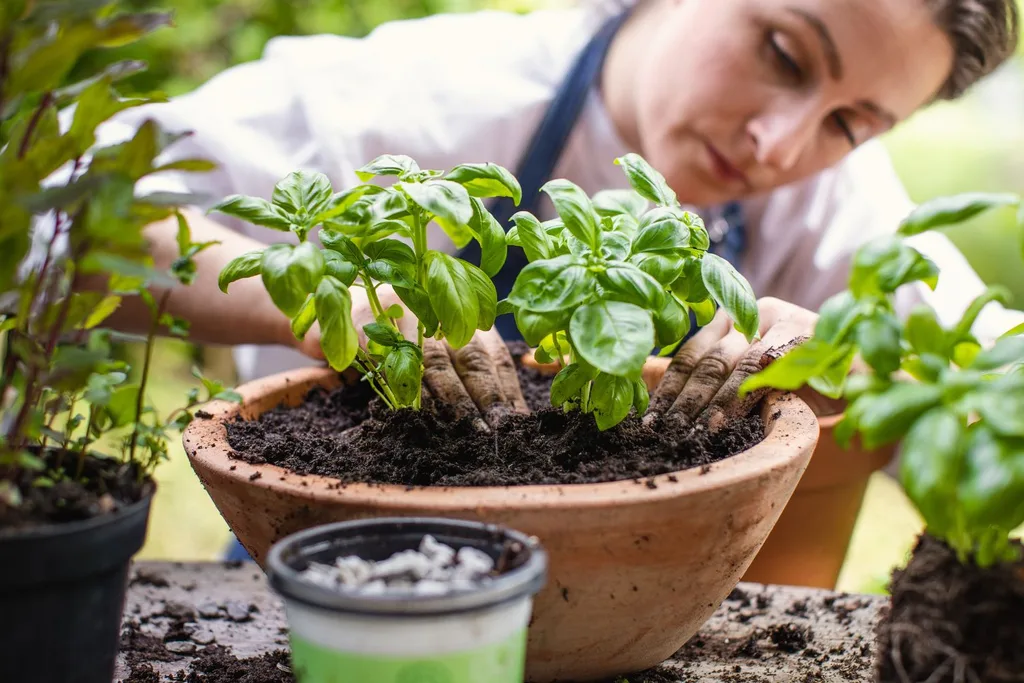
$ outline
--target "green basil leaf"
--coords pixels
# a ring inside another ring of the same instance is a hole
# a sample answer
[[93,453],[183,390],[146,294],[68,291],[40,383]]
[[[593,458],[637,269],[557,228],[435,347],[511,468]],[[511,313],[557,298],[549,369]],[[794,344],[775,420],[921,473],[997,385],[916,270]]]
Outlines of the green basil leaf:
[[942,390],[939,386],[914,383],[896,383],[883,393],[863,395],[857,402],[862,405],[859,417],[859,424],[865,448],[872,449],[898,440],[923,413],[939,404],[942,396]]
[[553,406],[558,406],[578,398],[584,386],[593,379],[597,373],[595,369],[584,363],[577,362],[565,366],[554,378],[551,387],[551,402]]
[[985,392],[972,397],[971,404],[972,409],[976,411],[987,428],[1000,437],[1013,438],[1024,438],[1024,397],[1018,392]]
[[314,294],[309,294],[299,312],[291,319],[291,327],[293,335],[298,339],[303,339],[316,320],[316,310],[314,300]]
[[821,375],[848,356],[853,348],[851,344],[837,346],[814,337],[790,350],[783,356],[775,360],[760,372],[748,378],[740,388],[740,395],[746,395],[755,390],[767,387],[787,391],[794,391],[806,385],[810,379]]
[[363,326],[367,338],[385,347],[393,347],[404,341],[404,337],[391,325],[375,322]]
[[319,240],[323,247],[339,254],[344,258],[355,265],[361,267],[367,260],[357,245],[348,237],[340,232],[334,230],[324,229],[319,232]]
[[454,167],[444,178],[459,184],[466,188],[470,195],[474,197],[511,197],[515,205],[520,204],[522,193],[520,184],[508,170],[494,163],[465,164]]
[[1022,324],[1017,325],[1003,333],[999,338],[1007,338],[1013,336],[1024,335],[1024,323],[1020,323]]
[[289,231],[291,227],[291,220],[279,209],[264,199],[236,195],[232,195],[211,208],[207,213],[218,212],[238,218],[252,224],[283,231]]
[[688,312],[673,295],[665,295],[663,305],[655,314],[653,319],[656,335],[656,345],[662,347],[669,346],[683,339],[690,330],[691,322]]
[[704,283],[713,298],[729,315],[738,330],[744,334],[748,341],[758,336],[759,328],[759,315],[757,301],[750,285],[727,260],[712,253],[706,253],[702,260],[702,274]]
[[971,339],[971,331],[982,310],[991,302],[997,302],[1003,305],[1008,305],[1012,297],[1008,289],[999,285],[987,287],[985,292],[974,299],[966,310],[955,328],[954,333],[957,342],[967,339]]
[[892,314],[878,313],[873,316],[860,321],[856,326],[857,340],[861,354],[865,361],[879,374],[888,375],[899,369],[901,361],[901,331],[899,323]]
[[595,417],[599,430],[604,431],[620,423],[628,414],[633,405],[634,393],[634,384],[631,378],[601,373],[595,378],[591,395]]
[[305,242],[295,247],[285,244],[274,244],[264,250],[261,266],[262,279],[265,287],[277,307],[289,317],[296,317],[305,301],[307,295],[315,291],[325,269],[325,260],[319,249],[309,242]]
[[630,214],[620,214],[607,218],[603,218],[603,225],[606,232],[612,232],[623,235],[630,240],[634,238],[639,229],[639,220]]
[[602,216],[613,217],[623,215],[639,220],[648,207],[647,199],[632,190],[614,189],[598,191],[593,197],[592,201],[595,211]]
[[387,260],[374,260],[366,264],[364,268],[367,275],[377,282],[389,284],[398,287],[409,288],[415,284],[414,273],[414,267]]
[[426,272],[425,288],[438,319],[445,338],[453,348],[459,348],[466,345],[472,338],[477,328],[480,313],[478,299],[471,276],[469,276],[463,263],[449,255],[438,251],[428,251],[424,259]]
[[478,314],[477,329],[488,330],[493,326],[497,313],[497,292],[494,284],[482,270],[471,264],[463,262],[463,266],[472,286],[473,291],[477,298]]
[[1024,360],[1024,337],[1008,337],[998,340],[994,346],[977,354],[970,365],[971,369],[982,370],[996,370],[1012,363]]
[[370,185],[359,185],[347,190],[333,194],[327,202],[323,209],[312,218],[312,224],[319,224],[327,220],[336,218],[344,214],[360,199],[368,194],[381,192],[382,188]]
[[423,183],[400,183],[396,185],[406,193],[413,202],[437,218],[438,222],[446,231],[460,249],[469,241],[463,239],[461,231],[456,236],[450,233],[458,228],[464,228],[473,217],[473,209],[468,192],[462,185],[446,180],[429,180]]
[[358,348],[358,334],[351,318],[351,297],[347,287],[331,276],[324,276],[317,287],[314,298],[317,318],[320,324],[321,334],[321,348],[328,363],[335,370],[340,372],[351,365],[356,356]]
[[305,223],[324,210],[331,201],[333,190],[330,180],[322,172],[296,171],[291,173],[274,187],[272,198],[272,203],[286,213],[296,217]]
[[1007,532],[1024,522],[1024,442],[1018,439],[1000,439],[981,422],[972,426],[968,432],[964,472],[960,478],[957,491],[959,505],[970,527],[977,529],[996,527]]
[[589,199],[584,191],[576,185],[566,179],[557,179],[548,182],[540,189],[549,196],[566,229],[574,236],[595,251],[599,250],[600,242],[600,234],[599,219],[593,208]]
[[601,246],[600,253],[606,260],[613,261],[623,261],[628,257],[630,250],[630,241],[628,237],[620,233],[612,232],[604,232],[601,236]]
[[545,260],[552,258],[554,249],[553,241],[539,221],[532,214],[525,212],[518,212],[511,217],[520,243],[526,254],[527,258],[530,262]]
[[992,208],[1008,206],[1016,206],[1021,202],[1018,195],[1002,193],[998,194],[970,192],[949,196],[939,197],[925,202],[914,209],[902,222],[899,229],[899,234],[904,237],[919,234],[935,228],[958,224]]
[[904,326],[904,334],[911,347],[919,354],[934,354],[945,358],[949,352],[949,345],[946,332],[938,321],[934,310],[927,306],[921,305],[915,307],[908,317]]
[[694,311],[696,322],[698,327],[704,327],[712,321],[717,311],[716,305],[710,298],[701,302],[690,304],[690,308]]
[[554,363],[554,356],[550,353],[543,343],[534,351],[534,361],[543,365]]
[[414,160],[407,156],[385,154],[376,158],[356,171],[356,175],[363,183],[379,175],[398,176],[419,172],[420,168]]
[[633,405],[638,415],[643,416],[646,412],[648,408],[650,400],[650,396],[648,388],[646,384],[642,378],[633,378]]
[[525,342],[529,345],[536,347],[549,335],[568,328],[573,310],[569,308],[559,309],[555,311],[544,313],[531,312],[521,308],[515,308],[514,314],[517,327],[522,334]]
[[470,222],[469,227],[480,244],[481,248],[481,258],[480,267],[483,272],[492,277],[496,275],[502,268],[507,258],[507,252],[506,235],[497,221],[486,209],[483,203],[474,196],[471,200],[473,208],[473,216]]
[[933,288],[937,283],[938,269],[932,262],[915,249],[893,237],[885,237],[868,243],[858,249],[854,256],[849,283],[849,288],[858,299],[870,294],[890,294],[901,286],[910,282],[923,281]]
[[249,252],[235,258],[226,265],[219,275],[218,284],[221,291],[227,293],[229,284],[235,281],[260,274],[263,257],[263,250]]
[[136,421],[138,400],[140,389],[138,385],[133,384],[119,387],[113,390],[106,408],[113,427],[121,427],[131,424]]
[[664,288],[656,280],[633,265],[623,264],[610,264],[604,271],[597,274],[597,280],[607,295],[609,299],[630,303],[652,311],[659,311],[664,304],[665,296]]
[[820,307],[818,320],[815,327],[814,336],[820,340],[829,343],[844,343],[858,318],[862,313],[861,308],[850,291],[842,291],[828,298]]
[[966,429],[956,414],[945,408],[939,407],[928,411],[914,423],[901,443],[900,470],[900,480],[908,496],[922,515],[930,532],[941,536],[953,529],[957,482],[963,477],[965,455],[963,446]]
[[501,299],[503,300],[498,301],[496,307],[496,316],[511,314],[515,312],[515,306],[510,302],[506,299]]
[[409,288],[395,287],[395,292],[412,313],[424,326],[426,336],[434,336],[439,324],[438,318],[427,292],[421,286],[417,285]]
[[678,208],[658,207],[646,213],[640,221],[639,228],[632,245],[632,253],[648,252],[653,253],[665,252],[675,254],[690,246],[691,231],[689,226],[682,220],[681,212]]
[[683,258],[678,255],[650,253],[639,253],[629,257],[629,262],[652,277],[664,286],[670,286],[682,275],[685,263]]
[[392,239],[381,239],[365,246],[364,251],[367,257],[372,260],[384,260],[389,261],[397,265],[408,266],[416,266],[416,257],[413,249],[403,242]]
[[678,204],[675,192],[668,185],[663,175],[658,172],[638,154],[630,153],[614,160],[616,164],[622,166],[632,187],[643,197],[659,205],[666,206],[674,206]]
[[595,291],[595,281],[589,271],[572,256],[567,255],[548,260],[536,261],[528,265],[519,273],[508,297],[511,303],[520,308],[536,312],[550,312],[575,306],[590,297]]
[[401,405],[412,406],[421,395],[421,384],[423,372],[423,360],[421,351],[415,344],[403,343],[392,348],[385,359],[383,369],[388,385]]
[[573,342],[582,358],[596,368],[611,375],[626,376],[641,372],[645,362],[654,346],[654,326],[650,312],[631,304],[614,301],[599,301],[578,307],[571,317],[570,330]]
[[705,285],[702,272],[702,259],[697,257],[689,256],[684,258],[682,274],[672,282],[673,292],[683,301],[690,303],[698,303],[709,299],[710,293]]
[[807,383],[813,389],[821,395],[834,399],[842,398],[844,389],[848,380],[854,359],[856,355],[856,349],[851,347],[846,355],[837,360],[829,367],[816,376],[809,379]]
[[354,282],[358,274],[358,269],[356,265],[347,260],[340,254],[334,251],[328,250],[323,250],[322,254],[325,260],[325,274],[332,276],[340,281],[347,287],[351,286]]

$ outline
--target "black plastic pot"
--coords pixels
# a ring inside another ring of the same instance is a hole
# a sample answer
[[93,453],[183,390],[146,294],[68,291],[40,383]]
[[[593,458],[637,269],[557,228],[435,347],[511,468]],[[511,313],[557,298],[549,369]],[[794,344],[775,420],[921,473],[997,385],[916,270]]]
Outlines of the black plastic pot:
[[145,539],[152,491],[146,498],[115,513],[79,522],[59,524],[8,535],[0,534],[0,680],[4,683],[112,683],[131,558],[141,547]]

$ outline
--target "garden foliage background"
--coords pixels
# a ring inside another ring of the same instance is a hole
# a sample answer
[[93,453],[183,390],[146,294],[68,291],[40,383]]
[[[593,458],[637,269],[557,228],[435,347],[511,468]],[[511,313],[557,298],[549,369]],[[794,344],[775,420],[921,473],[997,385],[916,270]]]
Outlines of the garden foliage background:
[[[382,22],[443,12],[462,12],[485,8],[518,11],[574,4],[574,0],[164,0],[125,0],[137,9],[172,9],[176,27],[162,32],[131,48],[92,55],[92,63],[134,58],[148,61],[150,69],[127,83],[129,90],[163,92],[171,96],[189,91],[228,66],[258,58],[266,42],[274,36],[325,33],[362,36]],[[936,104],[885,137],[910,196],[919,201],[941,194],[970,190],[1024,191],[1024,51],[960,102]],[[227,539],[227,530],[179,450],[158,475],[161,483],[149,536],[143,555],[150,558],[214,559]],[[872,482],[840,585],[846,590],[883,590],[890,567],[902,561],[921,524],[896,486],[880,474]],[[1024,307],[1024,262],[1011,211],[993,213],[964,226],[951,235],[985,281],[1006,285],[1012,292],[1017,307]],[[165,343],[160,351],[166,358],[154,390],[172,402],[188,378],[189,366],[197,360],[228,382],[233,372],[224,349],[195,349],[179,343]]]

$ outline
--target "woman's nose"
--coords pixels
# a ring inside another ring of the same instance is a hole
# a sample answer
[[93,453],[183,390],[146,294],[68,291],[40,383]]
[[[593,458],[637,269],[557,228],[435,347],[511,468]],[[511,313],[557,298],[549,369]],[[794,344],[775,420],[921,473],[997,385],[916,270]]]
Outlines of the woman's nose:
[[759,163],[783,171],[792,170],[808,150],[816,138],[819,122],[818,112],[810,106],[790,104],[772,109],[752,118],[748,124],[748,132],[754,142],[756,159]]

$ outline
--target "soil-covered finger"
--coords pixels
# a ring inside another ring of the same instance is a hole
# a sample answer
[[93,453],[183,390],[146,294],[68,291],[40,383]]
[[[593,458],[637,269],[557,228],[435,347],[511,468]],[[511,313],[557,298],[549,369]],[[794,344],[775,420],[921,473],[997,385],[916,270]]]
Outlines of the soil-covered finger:
[[486,430],[486,424],[480,416],[475,402],[468,392],[454,365],[446,344],[433,338],[426,338],[424,342],[424,368],[423,381],[432,396],[436,399],[452,406],[456,418],[475,417],[479,422],[476,427]]
[[479,335],[476,335],[466,346],[452,351],[455,370],[459,379],[486,422],[492,426],[512,412],[512,406],[506,400],[500,384],[495,363]]
[[743,335],[734,329],[719,341],[700,359],[682,390],[663,417],[668,427],[676,429],[686,429],[695,424],[698,417],[727,381],[736,366],[750,347]]
[[512,412],[527,414],[530,410],[526,400],[520,383],[518,371],[508,346],[496,331],[485,333],[479,333],[492,361],[498,378],[498,382],[506,404],[510,407]]
[[731,324],[727,317],[717,315],[714,320],[702,329],[683,345],[674,355],[670,364],[652,395],[645,420],[649,423],[658,416],[668,411],[684,388],[701,359],[727,334]]

